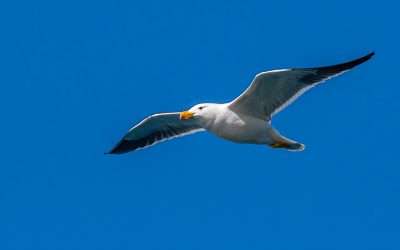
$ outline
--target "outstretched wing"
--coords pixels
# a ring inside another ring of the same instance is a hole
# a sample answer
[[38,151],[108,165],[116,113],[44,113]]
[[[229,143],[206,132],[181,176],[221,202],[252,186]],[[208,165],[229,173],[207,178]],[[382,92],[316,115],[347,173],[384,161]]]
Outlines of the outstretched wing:
[[153,115],[145,119],[137,125],[130,129],[124,136],[121,141],[114,146],[112,150],[107,153],[111,154],[121,154],[141,148],[147,147],[159,142],[176,137],[195,133],[204,130],[194,119],[186,120],[180,120],[178,111],[173,113],[162,113]]
[[355,60],[337,65],[315,68],[305,68],[291,69],[275,70],[261,73],[257,75],[246,91],[230,103],[229,107],[234,110],[261,118],[267,121],[271,119],[271,116],[283,109],[295,100],[302,94],[309,89],[326,80],[343,73],[348,70],[370,59],[375,54],[373,52],[365,56]]

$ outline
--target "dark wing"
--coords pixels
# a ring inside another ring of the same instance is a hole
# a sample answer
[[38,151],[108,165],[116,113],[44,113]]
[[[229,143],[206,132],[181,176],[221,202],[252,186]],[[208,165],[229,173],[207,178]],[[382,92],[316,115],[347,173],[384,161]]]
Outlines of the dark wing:
[[246,91],[233,101],[228,106],[234,110],[261,118],[265,120],[270,120],[272,115],[278,112],[294,101],[304,92],[322,82],[340,74],[370,59],[375,53],[373,52],[365,56],[355,60],[337,65],[315,68],[305,68],[291,69],[275,70],[261,73],[257,75]]
[[121,154],[141,148],[147,147],[159,142],[176,137],[195,133],[204,130],[194,119],[186,120],[180,120],[178,111],[174,113],[162,113],[153,115],[145,119],[137,125],[130,129],[124,136],[120,142],[113,147],[109,154]]

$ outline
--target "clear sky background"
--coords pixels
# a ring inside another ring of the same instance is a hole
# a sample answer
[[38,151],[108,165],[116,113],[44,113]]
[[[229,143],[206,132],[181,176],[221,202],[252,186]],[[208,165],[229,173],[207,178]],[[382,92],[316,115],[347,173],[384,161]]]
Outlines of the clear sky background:
[[[3,1],[0,10],[1,115],[0,148],[0,249],[86,249],[171,249],[175,250],[208,249],[400,249],[400,237],[399,82],[400,22],[398,1],[206,1],[64,1]],[[364,55],[374,50],[377,54],[370,61],[311,90],[273,119],[273,124],[284,135],[305,144],[306,150],[299,153],[271,149],[267,146],[241,145],[225,141],[205,132],[159,144],[153,147],[123,155],[104,155],[129,128],[152,113],[184,110],[200,102],[227,102],[239,95],[258,72],[280,68],[321,66],[344,62]]]

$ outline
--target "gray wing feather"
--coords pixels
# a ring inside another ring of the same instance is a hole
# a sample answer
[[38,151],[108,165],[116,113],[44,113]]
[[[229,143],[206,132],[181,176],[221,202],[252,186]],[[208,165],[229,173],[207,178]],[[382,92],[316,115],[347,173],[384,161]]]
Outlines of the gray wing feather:
[[237,111],[258,117],[265,120],[270,120],[271,116],[283,109],[295,100],[302,94],[319,83],[323,82],[333,77],[343,73],[352,68],[370,59],[375,54],[373,52],[363,57],[349,62],[330,66],[315,68],[305,68],[291,69],[275,70],[261,73],[257,75],[246,91],[230,103],[229,107]]
[[107,153],[112,154],[121,154],[138,149],[147,147],[159,142],[176,137],[182,136],[198,132],[204,130],[194,119],[186,120],[180,120],[178,111],[173,113],[162,113],[153,115],[147,118],[129,130],[120,141],[114,146],[112,150]]

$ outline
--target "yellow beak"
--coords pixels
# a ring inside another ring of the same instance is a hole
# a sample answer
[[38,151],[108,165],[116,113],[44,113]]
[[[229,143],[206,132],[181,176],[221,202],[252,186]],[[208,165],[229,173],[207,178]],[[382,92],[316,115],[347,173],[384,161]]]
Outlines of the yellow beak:
[[193,113],[189,111],[183,111],[185,112],[181,112],[180,115],[180,119],[183,120],[187,120],[193,117],[194,113]]

